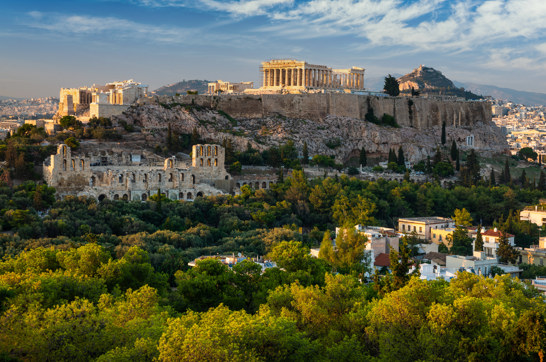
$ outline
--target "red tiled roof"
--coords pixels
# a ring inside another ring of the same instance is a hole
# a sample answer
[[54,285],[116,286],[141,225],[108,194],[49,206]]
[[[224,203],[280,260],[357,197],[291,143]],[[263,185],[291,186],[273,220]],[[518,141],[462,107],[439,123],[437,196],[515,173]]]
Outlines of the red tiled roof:
[[[501,232],[499,231],[495,231],[494,229],[490,229],[483,233],[482,232],[482,236],[488,236],[497,237],[497,238],[501,236]],[[514,235],[507,233],[505,233],[505,236],[508,238],[514,237]]]
[[389,267],[390,265],[390,259],[389,254],[384,253],[380,253],[375,259],[374,265],[378,267],[385,267],[383,266]]

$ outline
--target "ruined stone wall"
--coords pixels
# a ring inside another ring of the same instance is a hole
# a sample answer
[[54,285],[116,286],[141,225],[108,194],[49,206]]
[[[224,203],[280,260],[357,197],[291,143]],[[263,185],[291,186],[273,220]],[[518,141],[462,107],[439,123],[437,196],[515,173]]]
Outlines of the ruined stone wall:
[[90,118],[95,117],[99,118],[100,117],[109,118],[113,116],[119,115],[129,108],[131,105],[108,104],[96,103],[90,103],[89,108]]
[[479,122],[488,123],[491,119],[491,105],[485,102],[446,101],[421,98],[393,97],[384,97],[337,93],[319,93],[317,94],[291,94],[285,95],[273,94],[251,95],[223,95],[219,96],[199,95],[186,95],[174,97],[163,96],[139,99],[139,104],[168,103],[176,103],[193,104],[210,107],[216,110],[221,110],[236,118],[263,118],[276,115],[297,119],[324,120],[328,115],[358,119],[364,119],[366,114],[371,108],[377,117],[381,117],[384,113],[394,116],[400,126],[414,127],[418,129],[427,129],[431,127],[440,125],[444,122],[449,125],[458,126],[472,126]]
[[[231,177],[224,168],[224,149],[217,145],[194,145],[194,158],[191,164],[173,157],[165,159],[162,163],[143,162],[140,157],[135,158],[130,153],[111,153],[101,152],[86,154],[75,154],[67,145],[59,145],[57,152],[44,162],[43,168],[44,178],[49,186],[55,187],[59,196],[72,195],[79,196],[83,195],[94,197],[100,200],[105,199],[146,200],[151,196],[160,192],[172,200],[193,200],[196,196],[219,195],[230,191]],[[216,149],[216,157],[199,157],[200,150]]]

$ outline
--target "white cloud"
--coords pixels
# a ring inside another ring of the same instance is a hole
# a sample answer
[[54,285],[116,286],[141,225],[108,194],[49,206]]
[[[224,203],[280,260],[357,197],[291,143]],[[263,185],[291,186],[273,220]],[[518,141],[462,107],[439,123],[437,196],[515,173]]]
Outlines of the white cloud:
[[289,6],[294,4],[294,0],[244,0],[232,1],[210,0],[133,0],[138,4],[151,7],[187,7],[200,8],[223,12],[225,12],[235,16],[250,16],[267,15],[269,9],[281,6]]
[[53,32],[63,34],[100,34],[111,38],[122,37],[128,37],[146,39],[162,42],[171,43],[178,43],[187,40],[191,35],[192,30],[175,27],[167,27],[143,24],[123,19],[112,17],[97,17],[77,15],[66,15],[43,13],[34,11],[28,14],[31,20],[27,22],[28,26]]

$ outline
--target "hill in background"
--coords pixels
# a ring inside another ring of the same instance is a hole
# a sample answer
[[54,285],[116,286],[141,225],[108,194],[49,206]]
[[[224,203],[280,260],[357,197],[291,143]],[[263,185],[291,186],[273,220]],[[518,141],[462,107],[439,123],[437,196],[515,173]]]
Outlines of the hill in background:
[[187,91],[196,91],[200,94],[206,93],[208,89],[208,83],[211,81],[205,80],[184,80],[179,82],[161,87],[154,91],[155,94],[160,95],[173,96],[177,94],[186,94]]
[[447,78],[439,71],[432,68],[421,65],[410,73],[409,73],[397,79],[400,85],[400,91],[403,93],[410,93],[413,89],[420,92],[421,95],[427,94],[432,95],[453,96],[468,99],[481,99],[483,97],[461,88],[456,87],[452,81]]

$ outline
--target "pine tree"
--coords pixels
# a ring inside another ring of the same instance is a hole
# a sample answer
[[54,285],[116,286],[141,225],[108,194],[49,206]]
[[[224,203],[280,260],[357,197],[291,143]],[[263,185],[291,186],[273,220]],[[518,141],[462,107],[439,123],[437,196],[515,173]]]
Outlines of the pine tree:
[[365,166],[367,165],[367,157],[365,148],[363,147],[360,152],[360,156],[359,161],[360,165]]
[[309,155],[307,142],[305,141],[304,141],[302,153],[302,158],[303,156],[302,162],[303,164],[307,164],[309,159]]
[[446,121],[442,122],[441,144],[444,145],[445,145],[446,141],[446,126],[445,122]]
[[455,140],[453,140],[452,143],[450,153],[452,161],[455,161],[457,159],[458,155],[458,149]]
[[512,264],[516,262],[518,256],[518,252],[509,244],[505,231],[500,231],[500,236],[498,242],[498,247],[496,252],[500,262],[503,263],[512,263]]
[[481,225],[478,225],[474,248],[474,251],[483,251],[483,238],[481,234]]
[[400,146],[398,150],[398,154],[397,161],[398,165],[404,167],[405,169],[405,159],[403,150],[401,146]]

